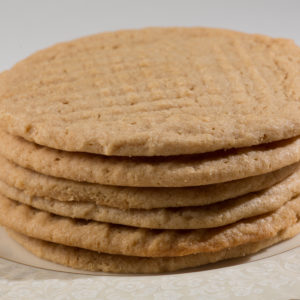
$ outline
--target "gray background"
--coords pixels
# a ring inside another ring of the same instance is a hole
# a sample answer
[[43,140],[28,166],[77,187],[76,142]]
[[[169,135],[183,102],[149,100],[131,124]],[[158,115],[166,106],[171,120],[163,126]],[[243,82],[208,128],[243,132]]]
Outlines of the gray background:
[[151,26],[200,26],[228,28],[248,32],[263,33],[276,37],[284,37],[293,38],[300,46],[300,1],[294,0],[247,1],[239,0],[209,0],[205,1],[189,0],[109,0],[105,1],[53,0],[45,1],[39,0],[0,0],[0,71],[9,68],[15,63],[35,51],[60,41],[67,40],[89,34],[110,30],[129,28],[137,28]]

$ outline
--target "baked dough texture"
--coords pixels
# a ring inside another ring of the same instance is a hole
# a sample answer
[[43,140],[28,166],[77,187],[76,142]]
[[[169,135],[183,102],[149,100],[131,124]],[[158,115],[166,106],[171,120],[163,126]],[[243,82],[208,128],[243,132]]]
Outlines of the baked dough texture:
[[101,206],[105,206],[123,209],[148,209],[170,207],[199,206],[215,203],[265,189],[285,179],[298,169],[299,164],[297,163],[269,173],[224,183],[196,187],[174,188],[141,188],[112,186],[80,182],[44,175],[17,165],[0,156],[0,163],[1,167],[0,180],[7,185],[22,191],[30,198],[36,197],[40,197],[51,200],[57,200],[66,202],[90,202]]
[[214,253],[204,253],[178,257],[149,258],[106,254],[68,246],[61,245],[32,238],[11,230],[7,230],[10,236],[29,251],[41,258],[73,268],[90,271],[100,271],[118,273],[145,273],[143,274],[153,273],[170,272],[203,265],[216,262],[222,260],[249,255],[287,239],[291,238],[300,233],[300,222],[297,223],[281,231],[272,238],[242,245],[232,248],[225,249]]
[[221,29],[219,28],[151,28],[102,33],[59,44],[33,54],[0,75],[0,225],[5,226],[14,239],[37,256],[78,269],[126,273],[154,273],[178,270],[254,253],[297,234],[300,230],[300,49],[293,41]]
[[279,208],[288,201],[300,194],[300,169],[291,176],[279,183],[274,185],[268,189],[258,192],[220,202],[212,205],[196,207],[163,208],[147,210],[135,209],[125,210],[101,206],[88,202],[65,202],[37,197],[30,197],[24,192],[9,186],[0,181],[0,193],[9,198],[38,209],[62,216],[80,219],[84,219],[143,228],[158,229],[188,229],[211,228],[218,227],[234,223],[242,219],[264,214],[275,210]]
[[155,230],[131,227],[106,223],[80,220],[62,217],[38,210],[11,200],[0,195],[0,224],[28,236],[68,246],[72,246],[105,253],[145,257],[165,257],[184,256],[192,254],[214,252],[233,247],[274,237],[282,230],[297,223],[300,213],[300,196],[292,199],[276,210],[270,213],[248,219],[244,219],[224,227],[192,230]]
[[253,147],[188,156],[154,157],[145,158],[111,157],[74,152],[61,151],[38,145],[0,131],[0,154],[9,160],[21,166],[46,175],[80,181],[110,185],[145,187],[176,187],[205,185],[219,183],[268,173],[298,162],[300,158],[300,137],[257,146]]
[[0,79],[0,125],[11,134],[23,137],[32,142],[61,150],[87,152],[106,155],[141,156],[177,155],[209,152],[221,149],[245,147],[294,137],[300,134],[299,104],[300,90],[300,50],[291,40],[270,38],[266,36],[248,34],[220,29],[198,28],[150,28],[141,30],[120,31],[95,35],[60,44],[38,52],[15,65],[12,69],[1,74]]

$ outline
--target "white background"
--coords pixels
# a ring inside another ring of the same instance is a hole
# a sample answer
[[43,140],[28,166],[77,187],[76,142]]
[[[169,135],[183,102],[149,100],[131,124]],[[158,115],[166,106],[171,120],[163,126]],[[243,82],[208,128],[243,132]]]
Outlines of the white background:
[[195,0],[105,0],[92,1],[66,0],[19,0],[0,0],[0,71],[11,67],[14,63],[39,49],[43,48],[57,42],[71,39],[85,35],[104,31],[128,28],[137,28],[151,26],[197,26],[220,27],[249,32],[262,33],[277,37],[286,37],[294,39],[300,46],[300,1],[294,0],[271,0],[267,1],[251,0],[246,1],[240,0],[209,0],[205,1]]

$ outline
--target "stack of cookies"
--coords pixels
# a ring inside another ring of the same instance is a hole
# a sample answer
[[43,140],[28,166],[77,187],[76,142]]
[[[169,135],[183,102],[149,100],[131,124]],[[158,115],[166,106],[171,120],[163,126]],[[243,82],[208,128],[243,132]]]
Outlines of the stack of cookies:
[[122,31],[96,35],[57,45],[34,54],[0,75],[0,164],[0,222],[15,240],[37,256],[61,264],[80,269],[124,273],[154,273],[178,270],[250,254],[296,235],[300,229],[300,50],[292,41],[217,29],[199,28],[152,28],[141,30]]

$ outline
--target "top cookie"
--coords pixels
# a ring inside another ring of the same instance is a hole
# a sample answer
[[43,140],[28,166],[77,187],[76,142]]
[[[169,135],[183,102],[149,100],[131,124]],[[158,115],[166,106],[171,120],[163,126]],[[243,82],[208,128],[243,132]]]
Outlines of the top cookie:
[[8,132],[39,144],[62,150],[88,152],[107,155],[138,156],[172,155],[201,153],[230,148],[244,147],[289,138],[300,134],[300,50],[292,41],[217,29],[197,28],[150,28],[141,30],[122,31],[100,34],[57,45],[34,54],[0,75],[0,125]]

